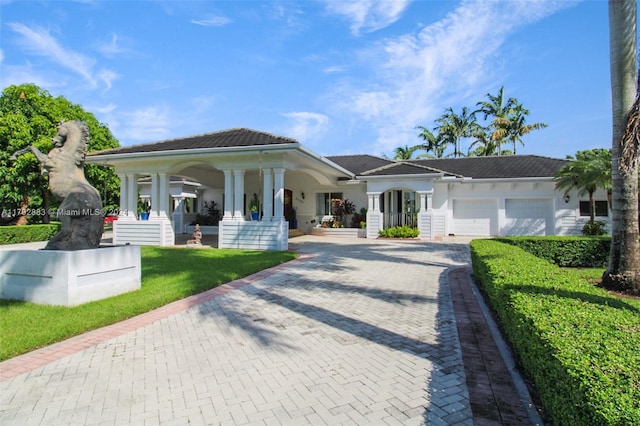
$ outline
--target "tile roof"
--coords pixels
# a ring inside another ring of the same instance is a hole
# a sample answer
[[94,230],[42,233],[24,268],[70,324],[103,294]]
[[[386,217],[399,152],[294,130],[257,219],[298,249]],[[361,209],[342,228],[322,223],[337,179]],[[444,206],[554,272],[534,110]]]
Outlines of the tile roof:
[[529,155],[482,157],[472,157],[437,159],[396,161],[368,155],[352,155],[348,156],[329,156],[328,159],[360,176],[371,176],[436,173],[441,171],[448,175],[462,176],[477,179],[506,178],[548,177],[554,177],[558,170],[566,164],[568,160],[556,159],[541,156]]
[[424,165],[444,170],[451,173],[473,178],[478,179],[505,178],[550,177],[554,177],[560,168],[564,166],[570,160],[558,159],[533,155],[514,155],[510,156],[471,157],[440,159],[418,160],[411,160],[412,163]]
[[145,144],[123,147],[90,153],[87,155],[96,156],[111,154],[119,154],[142,153],[181,150],[208,148],[227,148],[251,146],[258,146],[284,144],[299,143],[294,139],[275,135],[265,132],[244,128],[235,128],[216,132],[174,139]]
[[360,175],[370,170],[386,166],[393,163],[393,161],[386,159],[370,155],[345,155],[341,156],[326,156],[327,159],[352,172],[357,175]]

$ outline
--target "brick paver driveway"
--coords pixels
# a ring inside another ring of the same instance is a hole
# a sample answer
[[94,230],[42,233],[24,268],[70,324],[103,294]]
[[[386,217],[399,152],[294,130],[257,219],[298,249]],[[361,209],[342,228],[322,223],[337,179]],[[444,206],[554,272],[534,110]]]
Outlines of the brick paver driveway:
[[234,424],[473,424],[446,272],[448,268],[469,263],[468,245],[461,243],[380,241],[302,237],[292,240],[302,259],[236,282],[231,291],[213,293],[190,308],[179,308],[138,328],[108,339],[1,382],[0,425],[49,424]]

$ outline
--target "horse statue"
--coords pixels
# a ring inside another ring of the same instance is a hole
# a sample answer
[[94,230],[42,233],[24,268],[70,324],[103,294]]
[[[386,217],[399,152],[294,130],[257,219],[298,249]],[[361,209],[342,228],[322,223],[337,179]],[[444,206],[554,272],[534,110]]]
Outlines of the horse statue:
[[62,224],[61,230],[46,245],[45,250],[78,250],[95,248],[99,246],[104,227],[104,223],[101,198],[99,193],[86,179],[84,175],[84,164],[89,138],[89,131],[86,123],[77,121],[59,122],[57,134],[52,139],[54,147],[46,156],[33,145],[17,151],[9,158],[14,160],[19,156],[29,151],[33,153],[41,165],[43,175],[48,176],[51,193],[61,202],[58,211],[58,216]]

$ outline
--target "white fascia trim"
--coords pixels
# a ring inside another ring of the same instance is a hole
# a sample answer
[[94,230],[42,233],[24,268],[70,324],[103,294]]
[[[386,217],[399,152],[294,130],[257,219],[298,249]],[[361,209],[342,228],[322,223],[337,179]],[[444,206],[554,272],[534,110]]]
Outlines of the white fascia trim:
[[480,179],[466,178],[462,180],[462,182],[475,183],[515,183],[538,182],[552,182],[555,178],[547,177],[529,177],[525,178],[492,178]]
[[300,147],[299,143],[286,143],[288,144],[268,145],[257,145],[238,147],[202,148],[195,149],[141,152],[122,154],[116,154],[95,155],[93,156],[87,155],[85,161],[94,164],[105,164],[109,165],[113,164],[108,160],[129,160],[141,158],[167,157],[168,156],[176,157],[201,156],[207,154],[225,154],[230,155],[254,151],[258,153],[266,151],[272,152],[283,151],[289,151]]
[[373,176],[369,175],[361,176],[357,176],[356,179],[363,181],[377,180],[400,179],[424,178],[434,179],[438,180],[445,179],[443,173],[434,173],[432,174],[410,174],[388,175],[379,175]]

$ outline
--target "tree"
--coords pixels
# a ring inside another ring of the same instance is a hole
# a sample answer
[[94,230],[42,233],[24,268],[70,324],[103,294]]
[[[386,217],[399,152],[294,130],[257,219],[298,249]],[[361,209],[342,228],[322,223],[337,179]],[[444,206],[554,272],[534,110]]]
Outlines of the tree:
[[609,263],[601,281],[607,287],[640,294],[640,254],[638,204],[638,167],[640,147],[640,118],[639,114],[640,90],[639,73],[637,59],[637,0],[609,0],[610,65],[611,73],[613,132],[612,130],[612,238]]
[[395,152],[394,159],[399,160],[408,160],[412,158],[414,153],[418,148],[419,150],[419,146],[415,146],[411,147],[405,145],[405,147],[399,147],[395,148]]
[[[62,96],[54,98],[46,91],[33,84],[6,87],[0,96],[0,209],[16,214],[26,207],[45,212],[44,216],[32,216],[31,221],[48,221],[48,212],[57,205],[57,200],[50,199],[47,179],[41,174],[40,165],[33,155],[27,154],[20,157],[15,162],[8,159],[13,152],[30,145],[34,145],[44,152],[50,151],[53,147],[51,139],[57,132],[56,124],[63,120],[78,120],[87,122],[90,132],[90,143],[88,151],[93,151],[118,147],[119,143],[113,136],[106,125],[98,122],[94,115],[83,110],[81,106],[71,103]],[[94,165],[85,165],[85,177],[101,193],[105,210],[117,209],[119,204],[119,180],[112,169]]]
[[450,106],[441,117],[436,120],[438,133],[444,142],[454,145],[454,156],[458,157],[462,156],[460,144],[461,139],[467,137],[471,137],[477,129],[478,125],[475,120],[475,116],[467,107],[463,107],[460,115],[456,114]]
[[507,125],[510,121],[508,118],[511,110],[516,107],[518,101],[514,98],[505,99],[504,90],[503,85],[495,96],[488,93],[485,96],[490,100],[486,101],[481,101],[476,104],[479,108],[474,113],[480,112],[484,114],[485,121],[488,117],[492,116],[493,118],[488,127],[491,131],[491,139],[496,143],[497,147],[498,155],[501,155],[501,146],[502,142],[507,136]]
[[426,154],[422,154],[418,155],[418,158],[443,158],[447,146],[447,142],[442,139],[440,135],[436,135],[430,130],[423,126],[418,126],[415,128],[422,130],[418,136],[422,138],[426,142],[415,147],[418,149],[426,150]]
[[521,104],[517,103],[515,107],[511,110],[506,118],[502,118],[497,121],[506,128],[506,139],[513,143],[513,154],[516,155],[518,142],[524,146],[524,143],[521,138],[532,131],[547,127],[547,124],[542,122],[530,124],[526,124],[526,117],[529,113],[529,110],[525,109]]
[[559,170],[555,178],[556,184],[556,189],[565,191],[565,194],[571,190],[576,189],[580,195],[587,193],[589,197],[590,213],[590,222],[595,223],[595,201],[593,195],[598,188],[602,188],[609,191],[611,187],[611,154],[609,150],[603,149],[595,149],[576,152],[576,159],[567,164]]
[[492,156],[498,154],[498,149],[496,141],[492,139],[490,134],[489,129],[479,126],[472,136],[475,140],[470,144],[469,149],[468,156]]

